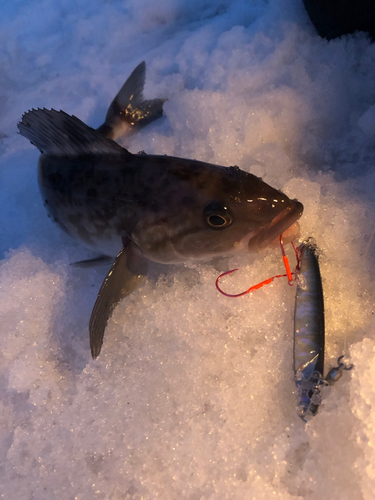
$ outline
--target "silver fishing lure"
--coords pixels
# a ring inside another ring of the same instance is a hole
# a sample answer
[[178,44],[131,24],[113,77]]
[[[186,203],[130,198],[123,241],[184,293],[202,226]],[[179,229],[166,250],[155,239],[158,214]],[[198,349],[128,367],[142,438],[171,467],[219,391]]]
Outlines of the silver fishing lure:
[[344,370],[349,370],[353,367],[341,362],[343,356],[338,357],[338,366],[331,369],[324,379],[325,322],[324,324],[324,304],[322,284],[319,266],[317,246],[312,238],[311,238],[299,246],[300,266],[300,272],[297,284],[294,325],[294,368],[298,399],[297,412],[302,419],[306,421],[317,413],[321,400],[321,387],[328,385],[332,385],[341,377]]

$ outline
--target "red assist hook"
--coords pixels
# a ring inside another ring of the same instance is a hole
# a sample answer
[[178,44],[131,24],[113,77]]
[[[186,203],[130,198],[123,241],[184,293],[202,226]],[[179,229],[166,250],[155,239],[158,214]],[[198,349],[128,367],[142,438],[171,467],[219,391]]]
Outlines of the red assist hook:
[[250,287],[250,288],[245,291],[238,294],[229,294],[225,292],[220,288],[219,283],[222,278],[233,273],[239,269],[234,269],[221,274],[216,280],[216,287],[219,292],[227,297],[235,298],[240,297],[257,290],[261,288],[266,285],[270,284],[274,279],[278,278],[287,277],[289,285],[293,285],[293,275],[296,275],[300,270],[300,259],[298,250],[292,241],[291,243],[295,252],[296,258],[297,263],[296,264],[295,270],[291,273],[289,262],[287,257],[285,253],[284,245],[281,234],[279,240],[284,264],[286,272],[285,274],[276,275]]

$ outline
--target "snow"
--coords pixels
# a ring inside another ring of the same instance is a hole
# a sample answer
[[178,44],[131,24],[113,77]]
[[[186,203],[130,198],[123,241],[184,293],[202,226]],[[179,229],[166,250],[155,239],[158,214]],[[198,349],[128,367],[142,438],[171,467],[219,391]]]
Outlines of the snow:
[[[325,498],[371,500],[375,489],[375,392],[374,285],[375,233],[374,114],[375,46],[361,33],[328,42],[318,37],[301,5],[297,0],[243,1],[99,1],[18,0],[1,6],[0,27],[0,254],[0,329],[2,337],[0,371],[0,457],[2,498],[29,499],[222,499],[291,500]],[[232,294],[282,271],[280,252],[272,248],[259,255],[245,255],[177,266],[153,265],[147,284],[118,305],[107,328],[102,353],[95,362],[89,358],[88,319],[106,269],[76,269],[69,263],[94,256],[68,238],[48,219],[38,190],[36,168],[39,151],[15,131],[23,112],[38,107],[62,109],[95,127],[102,123],[106,109],[128,75],[142,59],[147,63],[146,97],[168,97],[164,116],[125,143],[130,151],[181,156],[226,165],[236,165],[259,176],[306,206],[301,223],[302,237],[314,236],[322,251],[321,262],[326,309],[326,368],[333,365],[342,353],[355,365],[334,387],[325,389],[323,403],[316,417],[305,425],[296,415],[292,363],[294,290],[281,280],[241,300],[219,296],[213,283],[219,273],[238,266],[240,271],[224,281],[225,289]]]

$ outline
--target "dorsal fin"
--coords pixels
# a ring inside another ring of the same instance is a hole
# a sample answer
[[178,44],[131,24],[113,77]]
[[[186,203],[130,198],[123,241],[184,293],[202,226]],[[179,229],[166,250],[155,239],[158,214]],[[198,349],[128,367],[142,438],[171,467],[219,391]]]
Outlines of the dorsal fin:
[[71,116],[62,111],[48,110],[44,108],[30,111],[24,114],[21,121],[17,125],[20,133],[39,149],[42,153],[61,156],[74,156],[88,154],[131,154],[115,142],[105,137],[99,132],[93,129],[74,116]]

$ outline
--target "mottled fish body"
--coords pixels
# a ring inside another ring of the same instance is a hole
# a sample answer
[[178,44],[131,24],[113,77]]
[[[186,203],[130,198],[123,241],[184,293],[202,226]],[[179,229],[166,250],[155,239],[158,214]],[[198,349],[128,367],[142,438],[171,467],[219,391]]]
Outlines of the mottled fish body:
[[[100,290],[90,321],[90,341],[93,358],[97,357],[100,351],[108,318],[118,301],[139,287],[147,273],[148,260],[167,263],[206,258],[239,250],[256,251],[268,245],[289,227],[292,239],[304,206],[265,183],[259,178],[236,167],[223,167],[197,161],[171,157],[141,154],[134,155],[112,140],[161,116],[164,99],[144,101],[142,93],[145,75],[145,66],[142,62],[133,72],[111,104],[104,124],[97,130],[92,129],[77,118],[60,111],[40,109],[27,112],[18,125],[20,133],[31,141],[42,153],[39,163],[39,183],[44,202],[52,219],[73,238],[87,247],[102,254],[116,258]],[[103,262],[103,258],[95,258],[94,263]]]
[[221,167],[202,162],[165,156],[133,155],[125,151],[119,153],[87,155],[68,157],[42,154],[39,164],[39,184],[47,208],[54,221],[72,237],[92,250],[115,257],[122,248],[124,237],[131,239],[149,260],[166,263],[175,263],[195,259],[206,259],[216,255],[235,251],[244,247],[256,251],[272,242],[281,233],[295,222],[302,212],[301,203],[291,200],[253,175],[234,167]]

